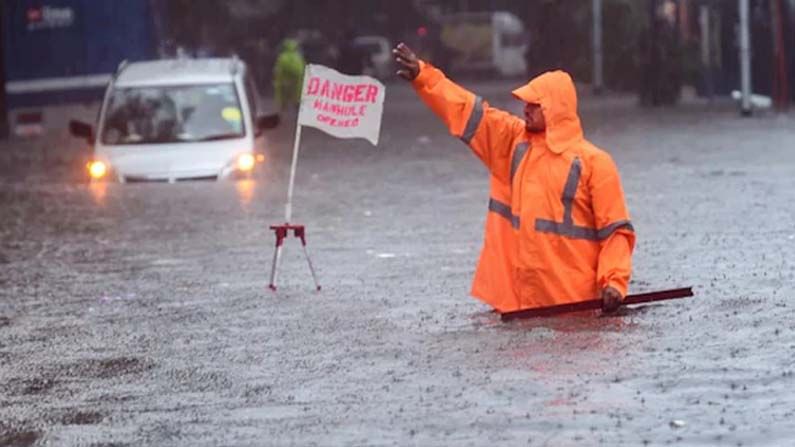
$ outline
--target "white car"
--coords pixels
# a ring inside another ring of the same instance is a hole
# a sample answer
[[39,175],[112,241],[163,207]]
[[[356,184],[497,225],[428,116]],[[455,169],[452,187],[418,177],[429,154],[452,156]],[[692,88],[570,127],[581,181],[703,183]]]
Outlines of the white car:
[[221,179],[250,174],[259,162],[264,160],[264,130],[278,125],[278,115],[260,116],[257,92],[245,64],[236,58],[224,59],[181,59],[140,62],[121,65],[108,85],[97,123],[96,133],[91,125],[75,121],[70,122],[70,130],[73,135],[85,138],[93,145],[93,159],[88,166],[91,181],[107,179],[121,182],[140,181],[175,181],[193,179]]
[[354,45],[359,48],[368,58],[368,66],[365,67],[364,74],[375,77],[382,80],[387,80],[392,76],[394,69],[392,62],[391,46],[389,40],[382,36],[359,36],[354,39]]

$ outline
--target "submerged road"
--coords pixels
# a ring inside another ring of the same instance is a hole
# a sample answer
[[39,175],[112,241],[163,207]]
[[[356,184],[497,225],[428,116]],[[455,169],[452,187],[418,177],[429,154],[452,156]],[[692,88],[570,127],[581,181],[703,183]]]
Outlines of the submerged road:
[[[294,219],[307,225],[309,245],[324,291],[316,293],[296,239],[288,240],[277,294],[266,289],[274,238],[267,226],[282,221],[292,134],[289,123],[271,134],[271,151],[264,173],[250,181],[212,183],[84,185],[54,171],[15,172],[0,179],[0,445],[106,446],[325,445],[531,445],[535,446],[646,445],[792,445],[795,434],[795,123],[791,117],[738,118],[733,107],[690,104],[674,109],[642,110],[626,97],[583,98],[580,106],[587,138],[612,153],[620,169],[637,236],[632,293],[692,285],[697,297],[631,309],[609,318],[589,314],[507,323],[467,294],[480,246],[488,200],[486,171],[462,143],[446,135],[445,130],[404,85],[389,86],[380,148],[359,140],[336,140],[312,129],[305,129],[296,187]],[[513,82],[471,84],[494,105],[521,110],[508,96]]]

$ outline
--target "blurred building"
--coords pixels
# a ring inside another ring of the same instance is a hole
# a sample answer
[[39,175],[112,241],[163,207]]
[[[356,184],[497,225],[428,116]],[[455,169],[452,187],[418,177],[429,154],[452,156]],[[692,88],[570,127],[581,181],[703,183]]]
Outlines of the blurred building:
[[[557,67],[571,72],[578,82],[590,82],[593,71],[591,42],[592,2],[581,0],[414,0],[402,2],[387,0],[128,0],[121,2],[86,0],[5,0],[2,20],[6,86],[10,102],[20,102],[20,92],[35,93],[37,88],[58,89],[57,84],[92,88],[94,97],[121,60],[166,57],[182,54],[198,56],[228,56],[236,53],[250,65],[262,90],[268,93],[272,68],[281,40],[288,36],[299,39],[307,62],[334,66],[341,42],[345,35],[379,36],[392,43],[403,39],[438,66],[451,69],[480,63],[475,57],[483,46],[469,37],[451,46],[450,17],[478,17],[500,11],[518,19],[521,33],[504,39],[512,51],[521,46],[526,78]],[[638,90],[651,83],[693,85],[704,95],[728,93],[739,85],[737,31],[738,13],[737,0],[602,0],[604,73],[606,87],[619,90]],[[791,99],[795,56],[795,0],[750,0],[752,14],[753,92],[775,96],[786,93]],[[35,100],[77,99],[73,93],[51,96],[49,89]],[[648,73],[667,72],[662,81],[649,81]],[[474,20],[467,27],[475,33],[487,33]],[[507,58],[520,57],[509,51]],[[36,63],[46,58],[47,64]]]

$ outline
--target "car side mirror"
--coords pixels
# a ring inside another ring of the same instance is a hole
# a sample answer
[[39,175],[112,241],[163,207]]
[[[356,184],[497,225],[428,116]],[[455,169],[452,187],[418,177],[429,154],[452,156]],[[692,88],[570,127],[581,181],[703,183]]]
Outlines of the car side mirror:
[[276,128],[280,122],[280,116],[277,114],[272,114],[270,115],[259,116],[256,121],[256,125],[257,129],[261,131],[263,130]]
[[69,125],[69,129],[71,134],[76,137],[84,138],[90,142],[93,142],[94,136],[93,127],[89,124],[80,121],[74,120],[70,120]]

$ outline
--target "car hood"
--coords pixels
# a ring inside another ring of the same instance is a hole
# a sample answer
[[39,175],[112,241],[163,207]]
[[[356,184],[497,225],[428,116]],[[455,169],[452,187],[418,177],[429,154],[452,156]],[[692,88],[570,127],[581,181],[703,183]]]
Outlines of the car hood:
[[234,139],[209,142],[191,143],[155,144],[105,146],[97,148],[97,157],[106,160],[118,177],[131,177],[154,180],[167,180],[221,175],[225,168],[232,164],[240,153],[251,152],[253,146],[245,139]]

